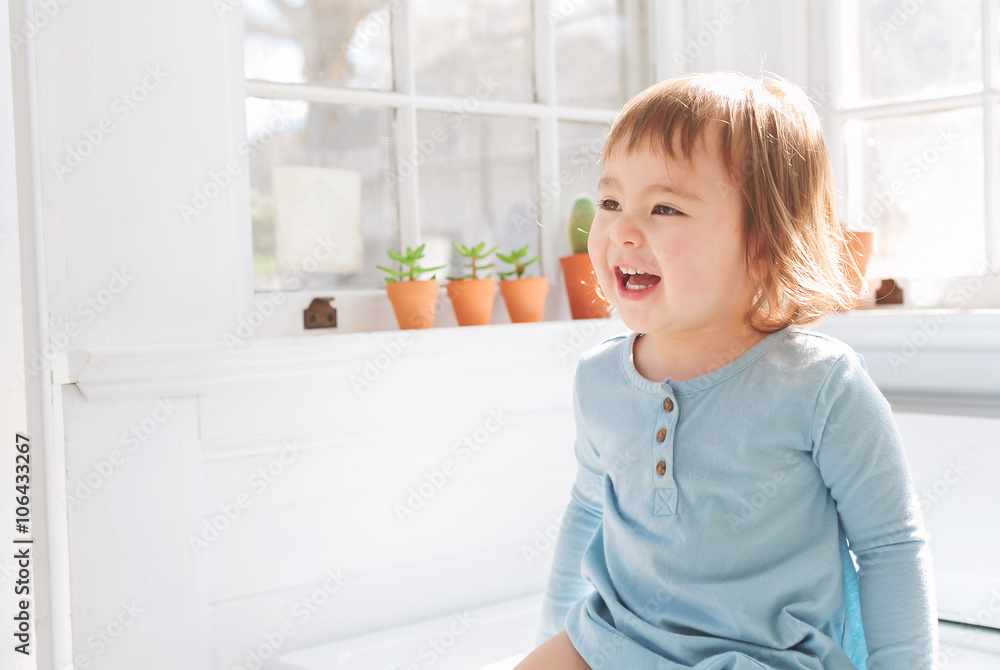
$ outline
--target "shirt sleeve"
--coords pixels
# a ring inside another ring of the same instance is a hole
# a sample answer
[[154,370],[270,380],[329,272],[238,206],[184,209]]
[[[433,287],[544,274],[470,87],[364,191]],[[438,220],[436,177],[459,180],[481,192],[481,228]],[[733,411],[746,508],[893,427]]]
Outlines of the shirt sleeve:
[[584,423],[579,394],[579,366],[574,381],[573,396],[576,436],[574,449],[577,462],[577,476],[570,493],[570,500],[561,521],[548,581],[541,605],[541,621],[536,641],[537,646],[564,629],[565,618],[573,605],[593,591],[593,586],[581,575],[581,565],[584,552],[602,522],[604,473],[599,462],[598,451],[588,436]]
[[813,457],[833,498],[852,552],[857,556],[862,621],[868,653],[867,670],[931,670],[937,654],[937,615],[930,554],[919,503],[896,425],[889,405],[865,370],[861,357],[853,353],[842,356],[832,367],[818,395],[813,430]]

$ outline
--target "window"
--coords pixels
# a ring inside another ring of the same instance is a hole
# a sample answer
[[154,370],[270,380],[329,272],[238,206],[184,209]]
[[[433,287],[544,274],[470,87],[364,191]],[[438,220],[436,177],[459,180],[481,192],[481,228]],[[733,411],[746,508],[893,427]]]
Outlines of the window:
[[643,30],[643,4],[634,0],[471,0],[459,3],[449,0],[244,0],[247,134],[250,148],[255,286],[258,291],[347,288],[382,289],[385,277],[375,266],[388,263],[387,250],[427,242],[427,265],[450,265],[436,277],[461,273],[450,243],[499,245],[502,250],[528,245],[542,256],[540,272],[556,279],[559,257],[570,253],[565,223],[573,198],[580,192],[596,193],[595,163],[603,138],[624,101],[647,84],[640,65],[649,61]]
[[1000,187],[1000,65],[1000,0],[842,0],[831,4],[833,13],[830,60],[833,71],[833,102],[828,128],[831,144],[838,143],[845,153],[838,181],[847,196],[846,218],[851,228],[875,230],[877,247],[869,267],[869,276],[902,278],[909,307],[1000,307]]

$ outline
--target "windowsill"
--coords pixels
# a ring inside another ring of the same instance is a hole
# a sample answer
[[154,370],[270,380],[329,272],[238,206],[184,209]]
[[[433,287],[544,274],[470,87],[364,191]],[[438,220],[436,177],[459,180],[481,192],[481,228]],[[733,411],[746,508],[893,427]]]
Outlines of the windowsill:
[[[263,388],[276,384],[321,384],[333,375],[354,374],[361,365],[397,345],[409,355],[440,357],[443,362],[458,356],[490,356],[500,365],[535,361],[540,365],[573,364],[580,353],[608,337],[628,330],[618,319],[564,320],[468,327],[439,326],[424,330],[386,330],[345,333],[323,330],[282,338],[251,338],[232,346],[219,342],[69,351],[53,360],[53,381],[57,384],[75,384],[87,399],[188,395],[219,390]],[[969,311],[881,309],[830,316],[814,330],[842,339],[864,357],[870,374],[897,411],[1000,416],[1000,331],[1000,310]]]
[[815,330],[845,341],[864,357],[870,375],[896,410],[926,413],[960,414],[978,416],[1000,416],[1000,309],[969,310],[880,308],[827,317]]

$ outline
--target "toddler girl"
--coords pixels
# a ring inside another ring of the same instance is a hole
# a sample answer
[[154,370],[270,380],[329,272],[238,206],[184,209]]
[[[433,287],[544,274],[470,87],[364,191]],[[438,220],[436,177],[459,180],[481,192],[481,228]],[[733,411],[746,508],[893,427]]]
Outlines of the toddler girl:
[[784,670],[928,670],[937,652],[936,615],[929,554],[919,506],[890,407],[867,374],[859,356],[837,339],[800,329],[832,311],[853,307],[856,296],[835,207],[831,165],[816,114],[800,89],[777,79],[721,73],[681,77],[651,87],[626,104],[604,144],[598,208],[588,246],[601,289],[632,333],[609,339],[580,358],[573,387],[578,472],[555,551],[536,648],[517,669]]

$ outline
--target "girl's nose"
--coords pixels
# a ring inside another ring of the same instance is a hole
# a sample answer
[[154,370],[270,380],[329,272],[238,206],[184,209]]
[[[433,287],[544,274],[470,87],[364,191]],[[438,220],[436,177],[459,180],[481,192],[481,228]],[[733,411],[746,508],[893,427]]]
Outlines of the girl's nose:
[[642,243],[642,233],[639,227],[630,215],[622,212],[613,224],[610,233],[610,239],[612,243],[621,246],[635,246]]

